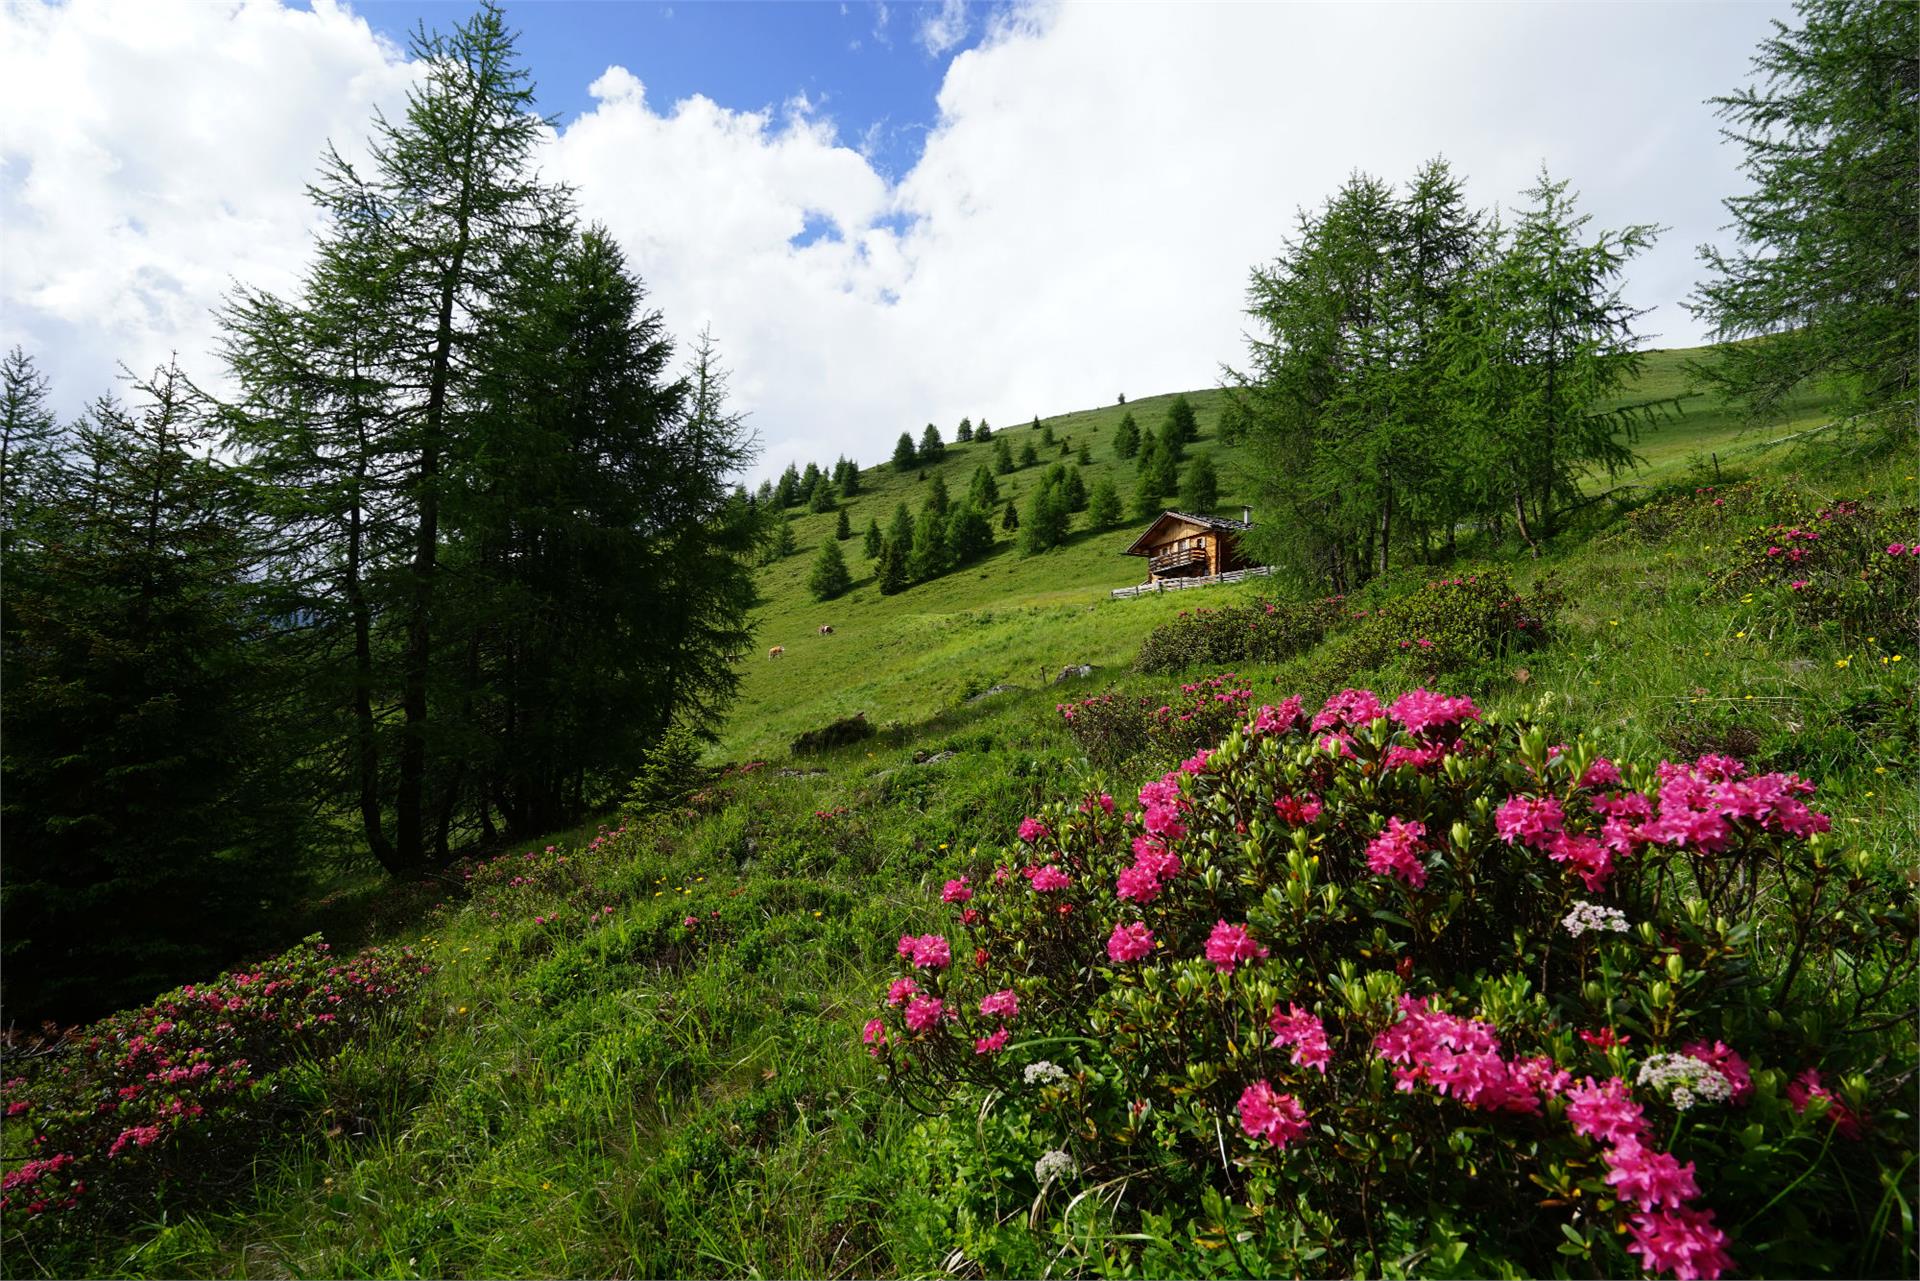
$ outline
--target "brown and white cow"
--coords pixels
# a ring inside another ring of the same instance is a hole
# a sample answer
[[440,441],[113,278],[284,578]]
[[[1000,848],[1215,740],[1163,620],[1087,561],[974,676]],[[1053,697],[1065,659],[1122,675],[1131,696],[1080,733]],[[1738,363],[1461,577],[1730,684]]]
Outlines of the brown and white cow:
[[822,624],[818,629],[818,633],[823,636],[834,634],[834,629],[832,625],[828,624]]
[[785,652],[784,647],[777,645],[770,648],[768,652],[769,660],[783,656]]

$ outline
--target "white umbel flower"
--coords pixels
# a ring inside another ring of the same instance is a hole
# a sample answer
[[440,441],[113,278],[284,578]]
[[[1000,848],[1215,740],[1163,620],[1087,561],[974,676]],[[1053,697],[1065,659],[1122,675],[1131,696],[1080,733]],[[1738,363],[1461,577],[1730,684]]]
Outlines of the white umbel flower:
[[1640,1066],[1636,1079],[1638,1083],[1664,1095],[1677,1110],[1685,1111],[1700,1103],[1726,1103],[1732,1095],[1731,1083],[1718,1069],[1703,1060],[1682,1054],[1659,1053],[1651,1056]]
[[1043,1184],[1071,1173],[1074,1166],[1073,1158],[1063,1150],[1050,1150],[1037,1159],[1034,1165],[1035,1180]]
[[1628,928],[1628,923],[1623,913],[1616,909],[1588,901],[1579,901],[1561,922],[1569,934],[1577,938],[1588,931],[1606,931],[1624,933]]
[[1068,1075],[1064,1069],[1047,1060],[1041,1060],[1028,1065],[1024,1070],[1023,1075],[1025,1083],[1030,1086],[1034,1085],[1064,1081]]

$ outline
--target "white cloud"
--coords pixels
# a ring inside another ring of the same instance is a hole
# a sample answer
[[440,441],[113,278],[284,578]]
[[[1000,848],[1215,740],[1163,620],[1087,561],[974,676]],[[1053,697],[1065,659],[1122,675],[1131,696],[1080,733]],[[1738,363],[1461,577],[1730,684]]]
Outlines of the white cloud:
[[937,58],[962,42],[970,29],[966,0],[941,0],[937,6],[927,5],[923,7],[923,15],[915,37],[929,55]]
[[[1781,6],[1155,6],[1024,7],[995,15],[981,44],[951,59],[921,160],[896,182],[866,157],[879,134],[842,139],[813,97],[752,113],[698,97],[657,105],[646,98],[643,62],[610,67],[590,87],[596,103],[552,139],[542,165],[578,189],[583,212],[612,228],[677,334],[711,323],[735,372],[735,392],[767,442],[766,468],[843,453],[878,462],[900,430],[984,415],[998,423],[1214,381],[1219,361],[1239,359],[1247,268],[1273,255],[1300,205],[1317,203],[1356,168],[1397,180],[1441,152],[1466,176],[1475,203],[1512,202],[1543,161],[1581,190],[1598,226],[1654,220],[1672,228],[1631,273],[1631,297],[1655,309],[1645,324],[1671,344],[1698,340],[1698,328],[1677,305],[1697,276],[1691,250],[1725,221],[1717,200],[1743,186],[1703,98],[1745,81],[1749,53]],[[0,9],[0,339],[34,347],[73,406],[105,385],[117,356],[139,367],[177,345],[195,372],[211,369],[209,310],[231,278],[281,288],[296,279],[313,222],[301,191],[326,138],[357,144],[375,103],[394,109],[410,76],[395,51],[326,0],[310,14],[255,4],[74,4]],[[1587,79],[1569,76],[1567,50],[1577,48]]]

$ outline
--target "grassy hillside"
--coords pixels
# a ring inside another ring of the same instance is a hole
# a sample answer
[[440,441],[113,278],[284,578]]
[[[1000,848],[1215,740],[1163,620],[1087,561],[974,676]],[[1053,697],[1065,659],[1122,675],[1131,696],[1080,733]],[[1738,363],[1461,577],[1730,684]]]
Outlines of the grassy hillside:
[[[1142,757],[1101,779],[1053,707],[1116,680],[1125,692],[1164,696],[1180,679],[1127,672],[1138,638],[1170,611],[1232,598],[1231,590],[1109,603],[1105,590],[1137,576],[1109,533],[1027,561],[1010,554],[887,599],[866,582],[851,599],[813,606],[801,588],[811,540],[831,531],[830,516],[801,517],[801,553],[768,571],[763,643],[787,645],[786,660],[748,659],[746,694],[722,750],[775,759],[710,782],[686,806],[613,834],[567,833],[482,866],[409,939],[434,968],[422,1001],[395,1011],[337,1059],[303,1065],[275,1094],[288,1124],[236,1191],[154,1207],[150,1220],[9,1251],[11,1273],[153,1276],[978,1275],[954,1253],[962,1231],[941,1206],[952,1180],[912,1103],[889,1089],[859,1044],[901,933],[940,928],[942,879],[990,861],[1041,801],[1103,783],[1121,797],[1167,763]],[[1720,542],[1689,532],[1644,536],[1616,524],[1512,568],[1529,583],[1553,576],[1568,594],[1549,646],[1460,679],[1488,713],[1534,717],[1552,734],[1595,733],[1619,757],[1725,750],[1820,781],[1819,807],[1881,867],[1914,865],[1920,771],[1907,640],[1847,641],[1798,623],[1778,602],[1709,590]],[[1703,449],[1825,503],[1841,496],[1911,503],[1911,464],[1796,457],[1797,478],[1715,414],[1695,413],[1647,444],[1653,481],[1681,479]],[[779,748],[791,733],[859,708],[886,727],[866,742],[794,761]],[[1112,408],[1055,420],[1056,434],[1095,440],[1096,470],[1111,467]],[[855,512],[884,512],[923,482],[872,470]],[[1298,667],[1243,669],[1258,689],[1287,693]],[[1109,669],[1055,689],[1040,681],[1071,660]],[[960,446],[944,466],[960,491],[982,450]],[[1202,448],[1213,447],[1214,398],[1201,395]],[[972,703],[965,696],[995,682],[1019,688]],[[1144,423],[1158,420],[1159,398],[1133,406]],[[1001,1207],[1010,1225],[1026,1221],[1025,1203]],[[1380,671],[1341,674],[1389,689]]]
[[[833,536],[835,515],[797,512],[797,553],[763,571],[758,650],[741,661],[742,695],[715,755],[726,760],[775,753],[799,732],[863,710],[874,723],[920,721],[996,684],[1033,687],[1070,664],[1124,665],[1146,632],[1172,613],[1246,594],[1230,588],[1112,601],[1109,591],[1145,579],[1144,560],[1122,554],[1143,523],[1130,520],[1112,529],[1091,532],[1080,514],[1067,545],[1036,557],[1021,556],[1011,535],[1001,533],[989,558],[891,597],[881,595],[857,537],[871,518],[885,526],[898,502],[917,513],[930,475],[940,473],[952,495],[964,495],[976,467],[992,460],[992,444],[949,444],[943,463],[904,474],[887,465],[862,470],[862,492],[847,504],[855,537],[843,545],[856,581],[850,594],[826,603],[813,602],[805,585],[819,541]],[[1673,400],[1678,410],[1635,444],[1646,465],[1615,485],[1654,487],[1698,469],[1750,467],[1781,451],[1777,444],[1822,421],[1820,398],[1810,392],[1792,403],[1789,420],[1763,432],[1745,432],[1736,414],[1690,389],[1682,366],[1693,350],[1655,352],[1628,400]],[[1090,446],[1089,489],[1107,476],[1129,501],[1136,468],[1113,451],[1115,428],[1129,410],[1143,430],[1157,431],[1173,398],[1165,395],[1046,419],[1058,441]],[[1237,467],[1240,451],[1219,442],[1218,420],[1224,394],[1216,390],[1191,393],[1201,437],[1187,452],[1214,455],[1223,487],[1217,514],[1236,516],[1250,496]],[[1046,466],[1060,459],[1058,446],[1036,466],[997,479],[1001,494],[1022,508]],[[1025,424],[995,431],[1015,448],[1040,434]],[[785,658],[769,661],[765,648],[783,645]],[[832,623],[834,636],[817,635],[821,623]]]

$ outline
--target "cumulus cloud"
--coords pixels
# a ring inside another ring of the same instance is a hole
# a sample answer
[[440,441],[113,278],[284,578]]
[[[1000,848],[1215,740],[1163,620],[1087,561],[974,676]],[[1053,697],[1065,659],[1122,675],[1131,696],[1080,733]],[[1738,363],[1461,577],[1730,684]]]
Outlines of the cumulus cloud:
[[[843,137],[817,99],[799,95],[777,109],[740,111],[701,96],[657,104],[646,95],[644,62],[611,66],[592,83],[593,106],[548,140],[542,168],[577,188],[582,212],[616,234],[676,333],[712,325],[767,448],[765,468],[843,453],[878,462],[900,430],[984,415],[999,423],[1215,381],[1219,363],[1240,357],[1246,271],[1276,251],[1299,206],[1316,204],[1357,168],[1399,181],[1436,153],[1452,159],[1477,203],[1512,202],[1544,164],[1579,187],[1598,226],[1653,220],[1672,228],[1632,273],[1631,293],[1665,343],[1696,342],[1699,330],[1677,305],[1697,277],[1691,249],[1725,221],[1717,201],[1742,185],[1702,98],[1745,81],[1748,54],[1780,7],[1479,6],[1029,6],[996,12],[981,43],[950,59],[920,161],[897,180],[867,159],[874,135]],[[325,140],[358,143],[375,104],[395,110],[411,74],[400,54],[328,0],[307,14],[266,3],[114,6],[81,0],[61,7],[0,9],[1,339],[37,350],[76,402],[102,386],[117,356],[138,365],[176,345],[196,369],[209,366],[207,312],[231,277],[282,288],[298,275],[312,223],[301,189]],[[874,6],[873,32],[886,31],[888,9]]]

